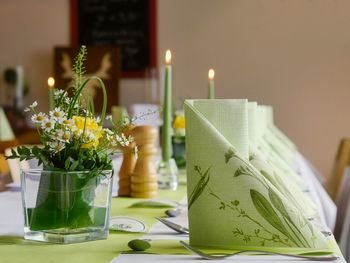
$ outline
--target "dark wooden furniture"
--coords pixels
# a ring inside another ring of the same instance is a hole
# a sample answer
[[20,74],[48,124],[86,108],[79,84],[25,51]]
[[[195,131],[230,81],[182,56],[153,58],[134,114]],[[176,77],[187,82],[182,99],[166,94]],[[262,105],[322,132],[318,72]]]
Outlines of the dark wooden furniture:
[[340,141],[340,143],[338,147],[337,154],[334,163],[333,170],[331,175],[326,182],[325,187],[331,198],[335,201],[336,201],[340,186],[344,175],[345,169],[349,166],[350,162],[350,138],[345,138]]

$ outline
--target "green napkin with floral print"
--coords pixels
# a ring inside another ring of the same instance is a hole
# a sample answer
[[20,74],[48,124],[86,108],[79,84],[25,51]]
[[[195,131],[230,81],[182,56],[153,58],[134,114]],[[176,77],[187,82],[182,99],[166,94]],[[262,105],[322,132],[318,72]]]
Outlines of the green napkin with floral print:
[[[186,126],[187,183],[190,238],[191,245],[199,246],[230,247],[238,246],[257,247],[291,247],[328,249],[328,241],[320,231],[309,222],[298,204],[292,202],[290,197],[279,186],[275,184],[249,161],[248,104],[247,100],[187,100],[185,104]],[[284,185],[283,181],[278,183]]]
[[[309,218],[312,218],[317,220],[321,220],[319,216],[317,208],[313,201],[306,195],[302,191],[303,188],[307,187],[303,182],[299,176],[293,173],[291,174],[285,172],[278,166],[279,162],[285,162],[275,158],[280,157],[273,155],[269,152],[264,150],[264,140],[258,140],[257,135],[257,130],[263,130],[258,125],[257,117],[257,112],[262,109],[262,107],[258,107],[256,102],[248,102],[248,122],[249,126],[248,129],[250,148],[249,160],[252,165],[272,184],[292,203]],[[301,183],[304,187],[299,187]],[[258,145],[259,141],[261,145]]]
[[268,128],[272,134],[282,142],[287,147],[292,151],[295,152],[297,148],[295,144],[276,126],[274,124],[274,119],[273,110],[272,106],[267,106],[265,105],[261,107],[264,109],[266,117],[267,117],[268,124]]
[[258,124],[262,134],[263,139],[271,151],[275,152],[289,167],[293,167],[295,159],[295,156],[297,152],[295,145],[274,125],[273,120],[273,112],[271,106],[261,106],[259,105],[257,109],[259,117],[259,121]]
[[[257,117],[256,128],[259,132],[257,134],[256,144],[260,150],[270,163],[274,165],[283,174],[283,178],[287,178],[295,184],[302,191],[308,190],[308,188],[305,184],[302,178],[294,171],[293,166],[296,153],[296,148],[292,147],[288,142],[275,135],[270,128],[275,127],[269,115],[268,106],[259,106],[255,109]],[[250,131],[252,126],[250,126]]]

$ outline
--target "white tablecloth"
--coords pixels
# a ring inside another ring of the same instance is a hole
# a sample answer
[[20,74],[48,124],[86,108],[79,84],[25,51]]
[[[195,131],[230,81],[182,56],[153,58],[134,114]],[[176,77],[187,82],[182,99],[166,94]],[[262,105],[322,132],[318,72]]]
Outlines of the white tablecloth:
[[8,191],[0,193],[0,236],[23,236],[24,234],[23,226],[24,224],[21,199],[20,191],[20,187],[13,187]]
[[316,175],[314,171],[305,158],[301,155],[297,153],[296,160],[296,165],[298,174],[303,178],[305,182],[309,187],[309,193],[312,199],[315,203],[317,205],[320,216],[323,221],[333,233],[335,224],[336,221],[337,209],[335,204],[329,196],[319,180],[319,176],[316,172]]

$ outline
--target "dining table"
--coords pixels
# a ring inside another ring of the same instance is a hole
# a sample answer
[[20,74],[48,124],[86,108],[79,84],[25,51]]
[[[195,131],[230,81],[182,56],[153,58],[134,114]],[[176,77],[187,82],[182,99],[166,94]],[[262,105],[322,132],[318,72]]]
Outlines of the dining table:
[[[182,226],[188,226],[187,207],[186,170],[181,170],[179,174],[179,185],[177,190],[159,190],[157,198],[147,202],[143,199],[116,196],[118,188],[118,171],[121,161],[120,155],[114,162],[115,173],[113,186],[113,194],[110,219],[127,218],[139,222],[145,226],[144,230],[134,232],[110,229],[108,238],[104,240],[70,244],[54,244],[24,240],[23,224],[24,224],[20,182],[15,182],[9,185],[6,191],[0,193],[0,263],[35,263],[39,262],[56,263],[127,263],[150,262],[184,262],[206,262],[208,261],[191,253],[180,244],[180,240],[188,242],[190,236],[178,233],[158,221],[156,217],[166,217],[165,211],[174,206],[180,211],[179,216],[167,219]],[[296,165],[299,170],[298,174],[304,178],[309,190],[307,192],[317,205],[323,221],[331,233],[335,223],[336,207],[325,191],[317,175],[304,157],[300,155],[296,159]],[[249,254],[247,255],[238,255],[224,260],[238,262],[299,262],[304,260],[277,255],[260,254],[256,255]],[[136,239],[146,240],[152,245],[148,250],[139,252],[134,251],[128,246],[128,242]],[[340,254],[339,259],[330,262],[346,262],[344,258]],[[306,260],[311,263],[318,261]],[[334,238],[331,234],[330,239]],[[213,260],[214,262],[222,260]]]

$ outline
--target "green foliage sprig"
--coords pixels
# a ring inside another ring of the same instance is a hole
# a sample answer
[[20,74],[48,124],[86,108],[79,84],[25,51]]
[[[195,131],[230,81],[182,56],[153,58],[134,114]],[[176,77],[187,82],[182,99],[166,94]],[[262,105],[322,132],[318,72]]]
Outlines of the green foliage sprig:
[[81,46],[80,51],[76,57],[74,62],[73,69],[73,77],[74,87],[77,88],[81,86],[84,74],[86,73],[84,64],[87,58],[87,49],[85,45]]

